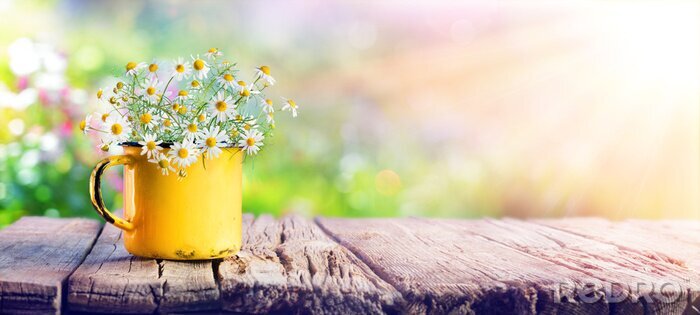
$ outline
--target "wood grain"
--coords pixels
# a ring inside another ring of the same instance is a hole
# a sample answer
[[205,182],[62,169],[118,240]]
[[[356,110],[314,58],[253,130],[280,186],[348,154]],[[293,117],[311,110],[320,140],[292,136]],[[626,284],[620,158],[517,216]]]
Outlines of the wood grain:
[[135,257],[127,252],[121,239],[121,231],[111,225],[106,225],[92,250],[83,263],[69,279],[67,298],[69,311],[112,313],[149,313],[158,312],[214,310],[219,309],[219,292],[212,270],[212,262],[208,261],[187,262],[165,261]]
[[[700,221],[662,221],[630,220],[614,222],[598,218],[568,218],[555,220],[532,220],[537,224],[550,227],[586,238],[615,246],[629,252],[669,264],[686,267],[696,275],[700,272]],[[697,288],[700,283],[695,277],[688,276],[688,280],[695,285],[687,286],[681,281],[681,288],[688,287],[686,314],[700,314],[700,293]],[[652,312],[674,314],[675,307],[681,304],[655,303],[647,305],[647,311]],[[669,283],[673,284],[680,283],[670,279]]]
[[[318,218],[320,226],[364,261],[379,275],[400,290],[410,306],[405,310],[412,313],[502,313],[531,314],[535,313],[598,314],[616,313],[621,314],[674,314],[689,310],[692,299],[685,290],[697,293],[698,273],[668,257],[649,256],[644,253],[538,224],[514,220],[432,220],[415,218],[397,219],[361,219],[357,220]],[[676,293],[684,294],[670,303],[648,303],[638,299],[650,290],[644,287],[631,293],[624,290],[623,284],[638,283],[659,285],[668,282],[679,283],[683,288]],[[616,302],[625,293],[629,293],[626,299]]]
[[[579,272],[577,281],[591,284],[600,294],[610,309],[619,314],[676,314],[690,308],[688,294],[696,295],[700,290],[700,274],[677,262],[643,254],[638,251],[566,232],[561,230],[524,221],[508,219],[500,220],[487,219],[478,221],[460,220],[429,220],[459,233],[472,233],[482,236],[491,242],[495,242]],[[673,302],[666,297],[659,296],[661,287],[665,287],[664,293],[673,293]],[[637,242],[646,242],[643,236],[637,235]],[[562,220],[549,220],[553,225]]]
[[62,311],[92,313],[176,313],[181,312],[310,313],[513,314],[700,314],[700,222],[630,220],[618,222],[588,218],[526,221],[510,219],[461,220],[412,218],[390,219],[345,219],[317,218],[316,223],[297,216],[288,216],[278,220],[270,216],[253,217],[245,214],[242,252],[225,260],[181,262],[147,259],[131,256],[123,247],[121,231],[108,224],[102,231],[96,221],[75,219],[25,218],[0,232],[0,313],[56,313]]
[[68,277],[78,266],[90,249],[100,229],[100,225],[97,221],[81,219],[60,219],[33,217],[25,217],[0,232],[0,314],[14,314],[25,313],[30,314],[59,313],[61,309],[63,285]]
[[270,312],[330,314],[347,313],[370,313],[375,314],[395,311],[402,302],[400,294],[390,285],[378,277],[361,261],[350,252],[329,238],[313,222],[296,216],[291,216],[276,220],[269,216],[262,216],[254,220],[251,216],[245,216],[244,221],[244,244],[241,252],[235,257],[225,259],[218,268],[224,309],[230,311],[256,313],[266,313]]

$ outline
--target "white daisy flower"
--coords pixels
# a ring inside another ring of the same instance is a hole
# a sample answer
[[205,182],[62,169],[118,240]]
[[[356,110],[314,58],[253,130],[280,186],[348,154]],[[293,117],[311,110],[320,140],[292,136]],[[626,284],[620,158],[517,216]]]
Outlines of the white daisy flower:
[[269,125],[273,125],[275,124],[274,117],[274,112],[270,112],[266,113],[266,120]]
[[187,141],[189,140],[185,140],[182,142],[175,142],[170,149],[168,153],[169,157],[171,157],[173,163],[182,168],[185,168],[197,161],[197,156],[199,153],[192,142]]
[[185,140],[190,140],[190,141],[196,137],[198,133],[199,129],[198,126],[196,122],[192,122],[187,125],[185,131],[184,129],[185,135]]
[[197,56],[198,57],[191,56],[192,60],[192,66],[195,79],[196,78],[200,80],[202,80],[206,78],[210,70],[210,66],[207,63],[207,62]]
[[85,134],[87,134],[90,129],[91,131],[92,114],[88,114],[85,118],[85,119],[80,122],[79,127],[81,131]]
[[160,120],[163,122],[159,125],[163,128],[164,131],[168,131],[172,130],[173,123],[171,119],[167,117],[160,117]]
[[93,114],[96,115],[101,118],[100,119],[103,124],[107,122],[107,120],[111,115],[112,117],[112,112],[108,112],[100,114],[100,113],[97,112]]
[[151,103],[155,102],[159,100],[159,96],[158,93],[160,86],[159,79],[158,81],[157,77],[153,76],[147,81],[146,86],[142,91],[142,95],[147,98]]
[[110,142],[121,142],[128,141],[129,136],[131,132],[131,127],[128,121],[124,119],[121,115],[117,114],[108,115],[104,124],[104,129],[107,131]]
[[162,175],[168,175],[170,171],[171,171],[175,172],[176,170],[172,165],[171,160],[169,157],[162,153],[157,153],[159,154],[154,154],[154,158],[153,159],[149,159],[148,162],[155,163],[161,171]]
[[216,97],[210,103],[209,109],[212,115],[212,116],[216,118],[217,122],[224,122],[233,118],[237,113],[234,108],[234,104],[233,100],[230,96],[226,96],[224,92],[219,92]]
[[194,80],[190,82],[190,89],[194,91],[202,89],[201,82],[197,80]]
[[181,81],[189,76],[192,70],[189,63],[184,60],[184,59],[180,57],[174,63],[172,67],[172,76],[174,76],[177,81]]
[[228,141],[228,137],[224,131],[220,129],[219,125],[211,129],[205,129],[197,135],[199,138],[197,142],[199,146],[203,147],[203,154],[205,154],[208,159],[217,158],[223,150],[219,148],[225,146],[224,142]]
[[262,141],[265,137],[259,131],[252,129],[254,130],[247,131],[242,134],[242,139],[237,144],[249,155],[253,155],[257,153],[263,145]]
[[143,125],[144,129],[149,130],[155,129],[158,125],[158,123],[159,123],[157,119],[158,117],[150,112],[145,112],[139,116],[139,122]]
[[264,65],[257,68],[256,69],[256,78],[262,78],[266,83],[267,84],[271,86],[275,84],[275,80],[270,74],[270,68]]
[[140,63],[132,62],[128,62],[125,67],[127,76],[128,75],[132,75],[133,76],[137,75],[139,71],[147,66],[148,65],[144,62],[138,62]]
[[241,96],[245,98],[255,94],[260,94],[260,91],[256,90],[256,87],[252,84],[246,84],[246,82],[242,81],[238,81],[237,84],[238,85],[236,88],[238,91],[240,96]]
[[206,57],[210,59],[214,59],[223,55],[218,49],[219,48],[210,48],[205,55]]
[[101,101],[108,100],[112,95],[111,96],[111,91],[109,88],[105,87],[106,88],[99,88],[96,94],[97,99]]
[[273,101],[269,99],[265,99],[263,104],[263,111],[266,113],[272,113],[275,111],[273,105]]
[[147,155],[147,158],[151,158],[152,155],[155,159],[163,148],[159,145],[163,142],[155,140],[157,136],[151,133],[145,135],[143,141],[139,141],[138,144],[142,145],[142,150],[140,154],[143,155]]
[[228,73],[225,73],[217,78],[217,84],[218,82],[221,87],[228,87],[238,91],[238,85],[233,75]]
[[257,121],[254,116],[247,116],[241,121],[243,122],[242,127],[245,131],[255,130],[258,128],[258,124]]
[[292,112],[292,116],[295,117],[297,116],[297,111],[298,107],[295,101],[290,99],[287,99],[283,98],[284,101],[285,99],[285,104],[282,108],[283,112],[285,110],[289,110]]
[[192,96],[189,95],[189,92],[186,90],[179,90],[177,94],[177,99],[178,101],[183,103]]
[[160,67],[160,63],[157,61],[155,60],[149,64],[147,68],[148,70],[149,75],[152,77],[156,77],[157,75],[157,71],[158,71]]

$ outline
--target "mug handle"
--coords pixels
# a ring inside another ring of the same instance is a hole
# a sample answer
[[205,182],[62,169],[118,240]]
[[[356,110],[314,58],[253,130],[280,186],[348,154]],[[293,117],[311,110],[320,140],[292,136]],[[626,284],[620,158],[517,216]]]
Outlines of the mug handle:
[[96,165],[91,174],[89,186],[89,191],[92,203],[95,209],[106,221],[123,230],[128,231],[133,230],[134,226],[132,223],[116,216],[109,211],[104,204],[101,192],[101,177],[104,171],[108,168],[117,165],[122,165],[132,163],[133,159],[127,155],[110,156],[102,160]]

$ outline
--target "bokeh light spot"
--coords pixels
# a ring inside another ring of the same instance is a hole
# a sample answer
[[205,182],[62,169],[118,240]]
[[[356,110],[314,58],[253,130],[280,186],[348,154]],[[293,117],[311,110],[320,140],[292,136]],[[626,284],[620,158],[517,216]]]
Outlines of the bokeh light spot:
[[383,195],[392,196],[399,192],[401,188],[401,183],[400,176],[396,172],[386,169],[381,171],[376,175],[375,180],[375,185],[378,192]]

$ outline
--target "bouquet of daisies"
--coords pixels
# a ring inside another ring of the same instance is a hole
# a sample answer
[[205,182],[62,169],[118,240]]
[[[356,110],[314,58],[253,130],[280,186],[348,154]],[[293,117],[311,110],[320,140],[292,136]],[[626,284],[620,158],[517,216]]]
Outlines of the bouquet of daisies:
[[[87,116],[80,124],[80,128],[84,133],[97,132],[101,139],[100,148],[107,152],[111,146],[129,143],[142,145],[141,155],[146,155],[150,162],[158,164],[166,175],[177,167],[179,174],[187,174],[184,170],[201,156],[207,159],[218,158],[222,147],[239,147],[248,155],[256,155],[261,148],[265,137],[270,135],[275,126],[273,101],[265,97],[263,91],[276,83],[268,66],[259,66],[251,80],[246,82],[239,74],[235,63],[226,60],[218,49],[212,48],[203,57],[191,55],[191,61],[180,58],[169,64],[156,61],[149,64],[144,62],[130,62],[126,64],[124,74],[114,87],[97,90],[98,100],[108,104],[109,110]],[[284,98],[281,110],[290,112],[296,118],[298,108],[294,100]],[[163,153],[168,146],[167,154]]]

